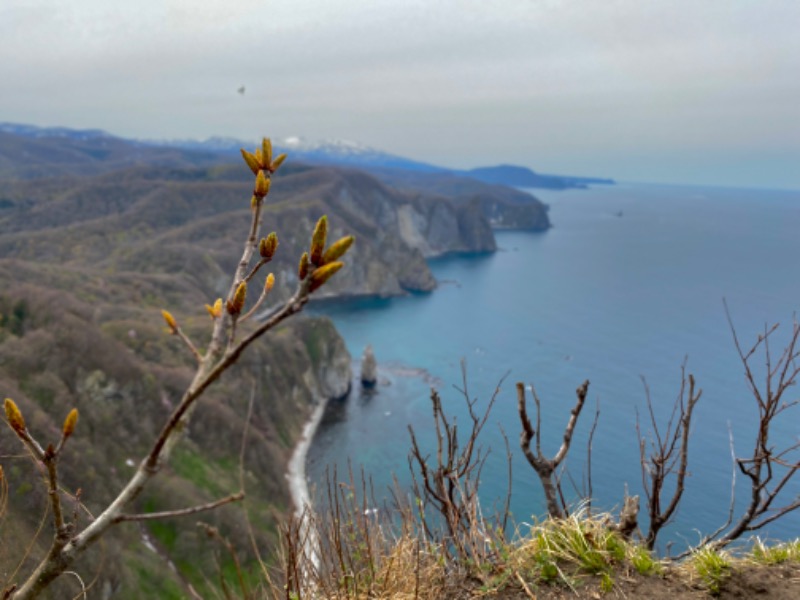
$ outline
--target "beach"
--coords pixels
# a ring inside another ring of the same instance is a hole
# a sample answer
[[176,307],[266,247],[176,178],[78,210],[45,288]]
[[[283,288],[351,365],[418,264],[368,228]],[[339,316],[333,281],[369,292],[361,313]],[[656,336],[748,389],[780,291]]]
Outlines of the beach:
[[317,403],[308,420],[304,425],[301,437],[297,443],[288,464],[286,477],[289,483],[290,492],[295,511],[295,516],[299,518],[307,506],[311,507],[311,500],[307,482],[305,465],[308,451],[324,414],[328,400],[323,398]]

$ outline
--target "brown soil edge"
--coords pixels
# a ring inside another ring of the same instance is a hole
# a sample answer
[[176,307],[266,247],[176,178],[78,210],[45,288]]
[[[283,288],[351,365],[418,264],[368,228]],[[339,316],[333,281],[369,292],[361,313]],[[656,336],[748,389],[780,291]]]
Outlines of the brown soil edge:
[[497,591],[483,589],[477,587],[453,594],[452,598],[506,600],[594,600],[609,598],[659,600],[698,600],[714,598],[727,599],[800,600],[800,563],[789,562],[781,564],[767,566],[748,563],[735,565],[729,576],[722,584],[719,594],[712,595],[697,576],[691,577],[686,571],[668,570],[662,575],[643,576],[636,573],[618,572],[613,574],[614,586],[610,592],[601,592],[600,577],[586,576],[573,582],[573,590],[563,584],[528,585],[528,592],[517,582],[511,581],[504,589]]

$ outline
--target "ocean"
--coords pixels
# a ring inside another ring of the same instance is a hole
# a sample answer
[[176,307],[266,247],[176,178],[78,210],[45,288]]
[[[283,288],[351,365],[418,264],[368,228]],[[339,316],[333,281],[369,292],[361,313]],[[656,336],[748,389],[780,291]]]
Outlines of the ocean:
[[[542,449],[551,456],[558,449],[579,383],[590,380],[588,401],[577,427],[562,484],[568,498],[587,486],[587,442],[596,410],[600,411],[592,448],[592,496],[596,509],[617,510],[624,492],[643,493],[636,420],[639,413],[643,434],[650,432],[644,384],[648,387],[656,416],[665,424],[681,385],[681,366],[694,375],[703,395],[696,409],[690,441],[689,475],[679,512],[661,538],[680,544],[690,543],[725,521],[730,503],[732,470],[731,441],[738,456],[752,452],[757,415],[726,317],[724,299],[743,345],[749,346],[766,327],[779,322],[772,353],[782,349],[800,305],[800,191],[774,191],[663,185],[623,184],[559,192],[530,190],[550,206],[551,229],[545,232],[497,231],[498,252],[489,255],[444,257],[429,263],[441,286],[431,294],[389,299],[362,299],[315,306],[313,311],[331,316],[356,360],[371,343],[379,365],[379,384],[373,392],[354,391],[346,401],[330,404],[307,458],[310,487],[323,488],[327,470],[335,465],[341,479],[350,467],[371,477],[378,500],[385,499],[393,476],[408,485],[409,425],[413,426],[426,450],[434,451],[429,388],[438,389],[445,410],[456,417],[462,434],[469,428],[462,386],[461,362],[465,365],[469,396],[481,411],[505,376],[480,442],[490,453],[480,481],[483,510],[502,503],[509,485],[504,434],[512,452],[512,512],[516,522],[528,522],[546,512],[537,477],[520,452],[515,382],[534,386],[542,402]],[[776,422],[771,440],[778,449],[800,439],[799,406]],[[781,519],[764,533],[779,539],[800,536],[800,510]],[[748,489],[741,472],[736,474],[737,507],[745,501]],[[800,477],[784,491],[784,499],[800,494]],[[788,400],[800,399],[800,386],[791,390]],[[753,366],[763,371],[762,356]]]

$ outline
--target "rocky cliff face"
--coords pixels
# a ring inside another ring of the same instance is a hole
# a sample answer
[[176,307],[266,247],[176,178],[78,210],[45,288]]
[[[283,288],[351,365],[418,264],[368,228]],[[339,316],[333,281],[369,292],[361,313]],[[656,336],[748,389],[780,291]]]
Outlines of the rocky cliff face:
[[480,211],[493,229],[519,229],[537,231],[543,231],[550,227],[546,205],[529,193],[509,187],[480,181],[463,175],[440,173],[426,173],[395,169],[376,169],[371,172],[386,185],[396,190],[425,190],[429,193],[446,197],[457,205],[480,206]]
[[[93,264],[110,273],[186,273],[212,297],[228,286],[225,276],[241,250],[231,243],[247,225],[249,189],[247,169],[223,166],[212,169],[136,169],[90,178],[62,181],[11,182],[4,189],[9,205],[0,212],[0,225],[9,233],[0,237],[0,254],[9,257],[45,260],[52,256],[53,228],[59,229],[59,263],[72,265]],[[354,233],[358,240],[348,259],[347,267],[324,292],[328,295],[396,295],[408,291],[430,291],[437,285],[424,259],[451,252],[486,252],[495,250],[493,234],[483,206],[486,198],[454,199],[415,190],[394,190],[362,172],[339,169],[296,166],[276,177],[264,216],[265,226],[278,232],[280,245],[274,264],[276,275],[291,285],[295,280],[296,260],[307,247],[310,233],[319,215],[329,214],[332,237]]]

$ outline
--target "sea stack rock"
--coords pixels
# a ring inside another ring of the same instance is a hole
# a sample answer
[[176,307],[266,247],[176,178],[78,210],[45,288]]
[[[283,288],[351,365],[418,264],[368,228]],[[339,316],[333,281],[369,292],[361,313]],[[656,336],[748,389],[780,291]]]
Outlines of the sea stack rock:
[[377,366],[375,357],[371,345],[367,345],[362,358],[361,375],[361,383],[364,388],[373,388],[377,382]]

